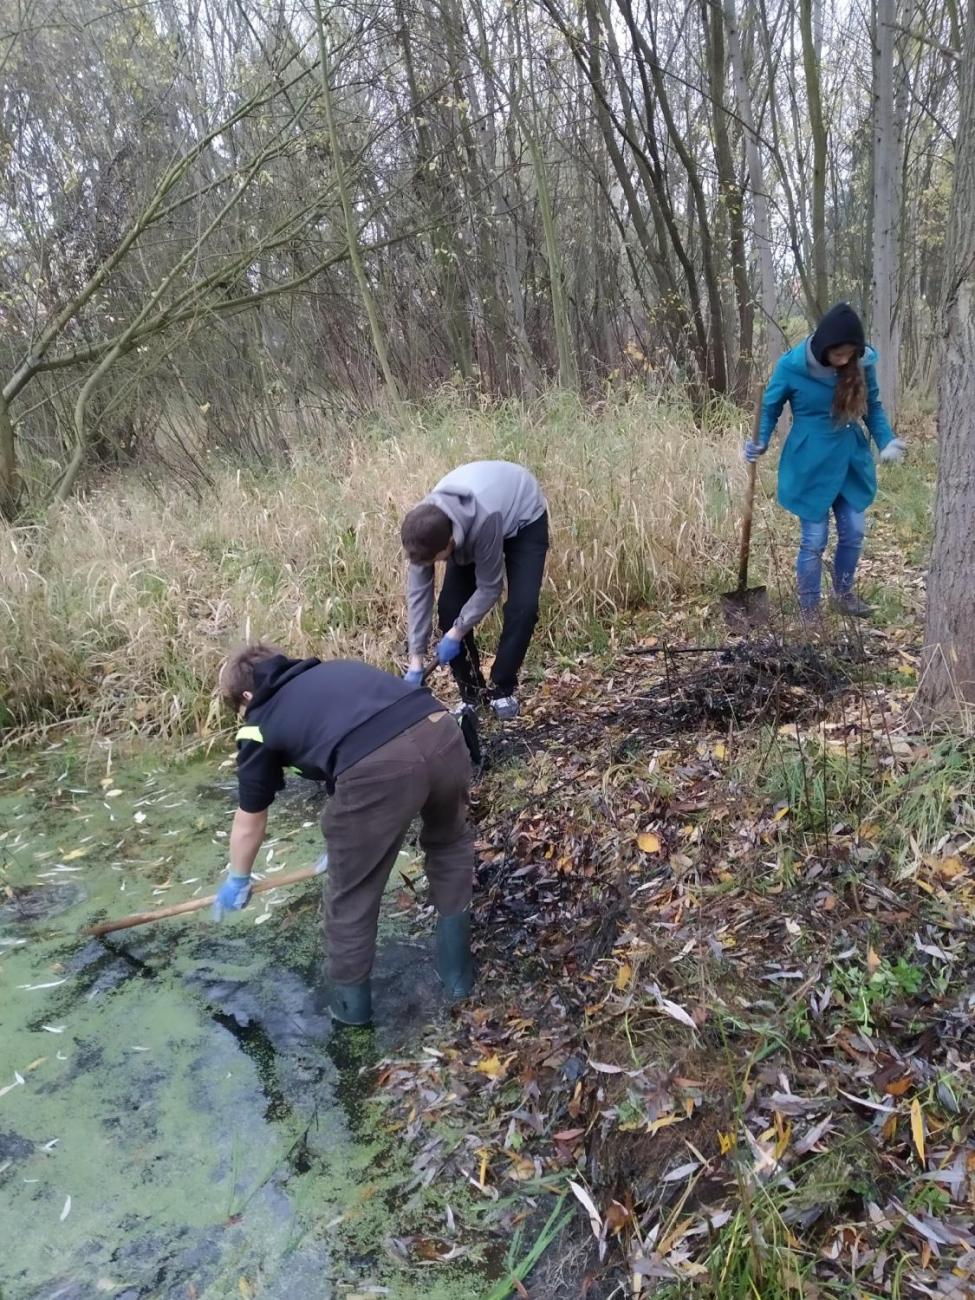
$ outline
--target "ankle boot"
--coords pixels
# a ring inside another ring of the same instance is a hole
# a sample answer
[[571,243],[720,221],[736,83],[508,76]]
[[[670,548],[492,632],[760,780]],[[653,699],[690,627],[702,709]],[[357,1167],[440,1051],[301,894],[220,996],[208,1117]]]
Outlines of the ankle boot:
[[360,983],[354,984],[332,983],[329,995],[329,1004],[334,1020],[342,1024],[353,1026],[361,1026],[369,1024],[372,1018],[371,991],[371,984],[368,979]]
[[475,982],[470,943],[471,914],[469,909],[461,913],[450,916],[438,916],[435,944],[436,969],[450,1000],[461,1000],[469,995]]

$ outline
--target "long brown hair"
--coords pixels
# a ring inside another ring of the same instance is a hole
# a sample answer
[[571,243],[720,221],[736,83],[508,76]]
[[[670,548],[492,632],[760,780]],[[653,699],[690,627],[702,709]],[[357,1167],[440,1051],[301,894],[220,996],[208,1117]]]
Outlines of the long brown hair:
[[845,366],[837,368],[837,382],[832,405],[832,414],[837,425],[861,419],[866,415],[867,397],[866,383],[858,358],[855,354]]

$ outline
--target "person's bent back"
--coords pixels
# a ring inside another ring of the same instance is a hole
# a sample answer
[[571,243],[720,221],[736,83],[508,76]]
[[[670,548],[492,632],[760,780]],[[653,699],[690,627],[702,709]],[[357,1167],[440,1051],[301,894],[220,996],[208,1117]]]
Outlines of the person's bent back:
[[[450,664],[465,703],[475,704],[486,694],[499,717],[512,718],[519,712],[515,694],[519,674],[535,626],[548,544],[548,506],[535,477],[524,467],[505,461],[480,461],[459,467],[444,477],[427,497],[405,516],[401,529],[402,544],[410,562],[407,580],[408,643],[410,661],[405,680],[419,682],[432,631],[434,565],[442,561],[447,566],[438,606],[441,639],[437,647],[438,661]],[[482,677],[474,629],[500,599],[506,579],[509,586],[502,633],[488,686]]]

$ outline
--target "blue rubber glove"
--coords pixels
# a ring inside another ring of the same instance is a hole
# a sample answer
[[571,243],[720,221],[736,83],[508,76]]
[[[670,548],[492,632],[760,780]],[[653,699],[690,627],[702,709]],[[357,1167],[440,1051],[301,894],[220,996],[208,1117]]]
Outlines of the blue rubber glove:
[[750,464],[756,462],[761,456],[765,454],[767,447],[752,440],[748,440],[744,445],[743,452],[743,457],[746,462]]
[[442,665],[450,664],[460,653],[462,642],[449,636],[444,636],[439,643],[436,651],[438,663]]
[[403,679],[405,683],[412,685],[418,685],[422,684],[423,676],[423,669],[409,669],[404,675]]
[[231,910],[240,910],[244,908],[249,900],[251,889],[251,877],[230,874],[220,887],[217,893],[213,906],[214,917],[218,922],[222,919],[224,911]]

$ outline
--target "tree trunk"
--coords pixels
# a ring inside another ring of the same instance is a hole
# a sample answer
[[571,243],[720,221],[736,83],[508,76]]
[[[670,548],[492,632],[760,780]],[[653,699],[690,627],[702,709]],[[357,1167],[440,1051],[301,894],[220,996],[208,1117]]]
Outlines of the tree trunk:
[[766,184],[756,136],[750,89],[748,84],[734,0],[723,0],[729,51],[735,83],[739,114],[744,128],[744,143],[752,201],[755,245],[759,263],[760,299],[766,350],[766,370],[769,374],[786,346],[786,339],[778,318],[778,303],[772,249],[772,240]]
[[737,352],[733,390],[737,400],[746,402],[754,363],[754,301],[749,282],[749,268],[746,250],[742,195],[736,168],[729,130],[725,96],[727,57],[724,26],[720,8],[711,9],[712,0],[701,0],[701,14],[712,104],[711,123],[721,206],[719,210],[727,223],[727,242],[737,309]]
[[327,135],[343,217],[349,257],[369,324],[373,344],[387,390],[394,404],[399,404],[399,391],[390,363],[384,335],[372,291],[367,278],[359,246],[359,235],[352,201],[349,195],[337,126],[334,116],[330,78],[330,63],[329,46],[325,31],[321,0],[314,0],[319,49],[321,88]]
[[900,173],[900,143],[894,104],[894,25],[896,21],[896,0],[875,0],[873,56],[874,135],[873,146],[873,242],[871,335],[879,353],[877,371],[882,398],[891,418],[895,418],[898,394],[900,328],[898,323],[896,286],[899,262],[900,210],[898,177]]
[[827,131],[823,114],[821,87],[821,70],[813,18],[813,0],[800,0],[799,13],[807,105],[813,145],[813,163],[811,213],[811,256],[813,275],[814,304],[817,315],[824,313],[828,305],[829,291],[828,287],[827,240],[825,213],[827,150]]
[[0,392],[0,519],[12,520],[16,512],[19,495],[19,480],[17,468],[16,445],[16,435],[7,399]]
[[946,262],[947,269],[943,316],[945,343],[940,377],[938,418],[940,449],[935,516],[935,533],[929,576],[925,645],[916,707],[927,721],[946,720],[970,713],[975,706],[975,493],[975,20],[968,18],[962,63],[954,187],[949,222]]

